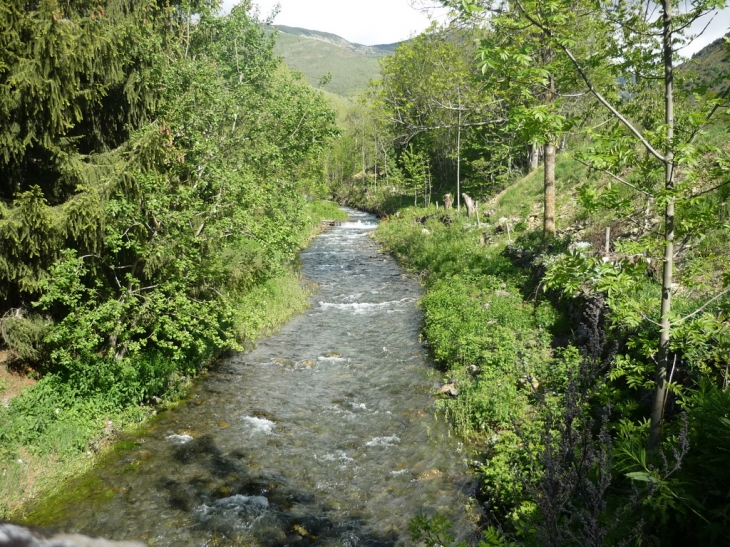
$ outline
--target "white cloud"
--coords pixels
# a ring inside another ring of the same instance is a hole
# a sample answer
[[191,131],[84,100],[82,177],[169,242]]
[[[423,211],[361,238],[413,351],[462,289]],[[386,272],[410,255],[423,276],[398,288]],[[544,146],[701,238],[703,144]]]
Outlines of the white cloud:
[[[254,0],[263,15],[268,15],[278,3],[282,8],[274,23],[333,33],[355,43],[370,45],[398,42],[409,38],[427,28],[431,22],[426,12],[412,8],[408,0]],[[239,0],[223,0],[224,11],[229,11]]]

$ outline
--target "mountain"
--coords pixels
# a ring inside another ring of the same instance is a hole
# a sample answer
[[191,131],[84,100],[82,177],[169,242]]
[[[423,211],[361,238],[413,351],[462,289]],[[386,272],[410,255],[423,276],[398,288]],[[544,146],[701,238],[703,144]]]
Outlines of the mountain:
[[730,33],[723,37],[719,38],[698,52],[694,54],[690,60],[686,63],[686,67],[693,70],[695,77],[692,82],[693,86],[702,89],[707,89],[718,95],[724,92],[730,82],[730,54],[725,40],[730,37]]
[[399,43],[370,46],[352,43],[335,34],[281,25],[273,26],[278,32],[275,53],[281,55],[288,66],[303,73],[308,82],[315,87],[319,86],[321,78],[329,72],[332,76],[332,81],[324,88],[331,93],[345,97],[355,97],[367,87],[371,79],[377,79],[379,75],[378,59],[392,53]]

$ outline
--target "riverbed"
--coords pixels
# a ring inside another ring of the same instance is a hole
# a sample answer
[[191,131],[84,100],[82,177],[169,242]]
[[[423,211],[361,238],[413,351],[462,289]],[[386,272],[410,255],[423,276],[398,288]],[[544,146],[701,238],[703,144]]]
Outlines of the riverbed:
[[319,286],[311,301],[311,307],[253,350],[230,357],[196,387],[189,402],[163,414],[142,437],[135,437],[131,448],[82,479],[99,485],[87,499],[74,499],[52,524],[56,528],[114,539],[137,539],[154,546],[283,545],[391,546],[409,544],[408,524],[415,515],[441,513],[454,520],[456,535],[464,538],[474,533],[473,517],[466,508],[477,484],[469,471],[463,446],[450,435],[448,425],[434,411],[434,388],[439,378],[419,338],[422,319],[416,303],[422,292],[417,281],[403,272],[391,257],[382,254],[369,236],[378,223],[371,215],[348,209],[351,219],[319,235],[301,255],[303,277]]

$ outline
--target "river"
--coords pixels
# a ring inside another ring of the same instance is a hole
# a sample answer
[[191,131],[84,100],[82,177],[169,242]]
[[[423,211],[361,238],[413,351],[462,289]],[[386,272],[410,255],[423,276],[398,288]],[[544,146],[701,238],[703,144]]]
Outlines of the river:
[[416,303],[422,292],[418,282],[407,275],[367,236],[377,225],[374,216],[348,209],[351,220],[320,234],[301,255],[303,276],[320,286],[307,311],[289,322],[279,333],[260,342],[255,350],[230,357],[195,388],[192,399],[174,410],[165,412],[131,448],[93,471],[93,479],[104,486],[101,494],[74,501],[52,525],[58,528],[113,539],[138,539],[152,546],[284,545],[383,546],[409,544],[408,522],[416,515],[440,512],[453,518],[458,537],[470,536],[475,529],[465,508],[475,488],[461,443],[449,436],[449,427],[434,413],[432,393],[437,377],[424,347],[419,342],[421,315]]

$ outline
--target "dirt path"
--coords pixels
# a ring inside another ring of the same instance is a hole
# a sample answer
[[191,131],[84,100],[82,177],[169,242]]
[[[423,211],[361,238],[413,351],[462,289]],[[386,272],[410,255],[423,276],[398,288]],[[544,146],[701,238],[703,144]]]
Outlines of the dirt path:
[[8,406],[11,399],[20,394],[22,390],[35,384],[36,380],[30,378],[22,371],[16,371],[8,370],[9,352],[5,351],[0,351],[0,405],[4,406]]

